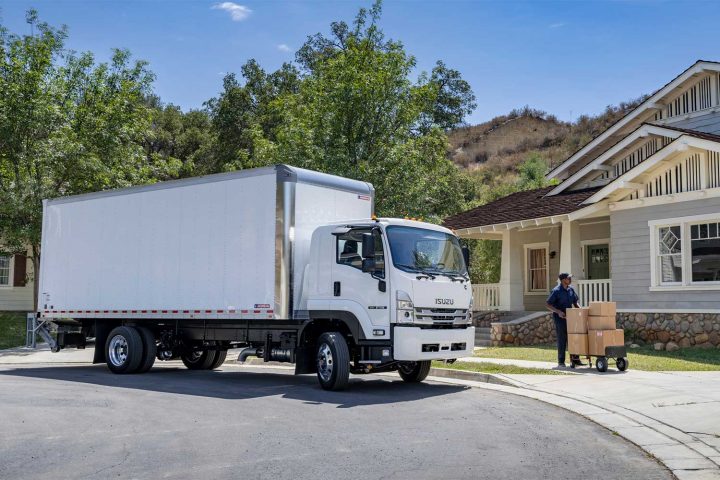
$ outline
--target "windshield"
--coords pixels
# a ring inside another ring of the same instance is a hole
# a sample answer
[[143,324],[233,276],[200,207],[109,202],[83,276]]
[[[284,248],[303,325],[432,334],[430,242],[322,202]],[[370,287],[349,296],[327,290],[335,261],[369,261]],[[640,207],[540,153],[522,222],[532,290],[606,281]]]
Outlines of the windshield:
[[455,275],[466,275],[467,271],[458,239],[453,235],[442,232],[420,228],[400,226],[391,226],[386,228],[393,263],[395,267],[408,272],[424,272]]

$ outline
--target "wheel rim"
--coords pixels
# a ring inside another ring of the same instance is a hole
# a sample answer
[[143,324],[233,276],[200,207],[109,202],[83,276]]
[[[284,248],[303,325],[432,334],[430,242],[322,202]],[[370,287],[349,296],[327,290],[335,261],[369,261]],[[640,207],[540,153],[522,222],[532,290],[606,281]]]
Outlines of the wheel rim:
[[408,363],[403,363],[399,364],[398,369],[403,373],[408,375],[412,374],[416,366],[416,362],[410,362]]
[[111,340],[109,346],[109,357],[112,364],[117,367],[122,366],[126,362],[128,354],[128,345],[127,341],[124,336],[120,335],[115,335]]
[[203,351],[199,351],[195,350],[197,351],[192,351],[185,356],[186,361],[193,364],[198,363],[201,359],[204,352]]
[[318,351],[317,364],[318,362],[318,373],[323,381],[328,382],[332,376],[333,366],[333,357],[332,352],[329,346],[324,342],[320,347]]

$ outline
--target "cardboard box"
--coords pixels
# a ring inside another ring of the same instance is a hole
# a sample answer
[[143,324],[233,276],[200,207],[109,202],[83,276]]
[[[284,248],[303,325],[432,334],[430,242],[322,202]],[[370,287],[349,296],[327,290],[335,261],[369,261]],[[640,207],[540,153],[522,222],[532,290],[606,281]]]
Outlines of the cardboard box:
[[567,330],[569,334],[586,334],[588,330],[588,322],[589,308],[568,308],[566,312]]
[[624,345],[624,331],[621,329],[615,329],[611,330],[589,330],[588,337],[589,354],[592,355],[605,356],[605,347],[616,346],[620,346]]
[[612,330],[616,328],[616,316],[596,316],[590,315],[588,319],[588,330]]
[[568,333],[568,351],[570,354],[589,355],[588,334],[576,334]]
[[592,316],[616,316],[616,302],[589,302],[589,314]]

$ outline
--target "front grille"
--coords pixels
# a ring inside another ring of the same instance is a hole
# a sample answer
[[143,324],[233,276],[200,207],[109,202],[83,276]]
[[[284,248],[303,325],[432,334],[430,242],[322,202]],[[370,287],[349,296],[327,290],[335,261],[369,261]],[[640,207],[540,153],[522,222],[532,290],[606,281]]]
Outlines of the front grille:
[[467,309],[439,308],[427,308],[417,307],[415,310],[416,320],[420,323],[431,323],[437,325],[444,325],[456,323],[467,323]]

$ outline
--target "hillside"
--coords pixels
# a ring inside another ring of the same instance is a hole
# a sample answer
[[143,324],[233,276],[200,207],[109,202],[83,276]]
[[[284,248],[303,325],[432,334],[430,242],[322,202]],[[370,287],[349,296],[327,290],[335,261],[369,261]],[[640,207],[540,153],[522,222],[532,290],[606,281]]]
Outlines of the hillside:
[[550,167],[557,165],[638,105],[648,97],[644,96],[615,106],[608,106],[604,112],[595,116],[583,115],[573,122],[564,122],[545,112],[526,107],[522,109],[514,110],[507,115],[494,118],[487,122],[454,130],[449,135],[451,150],[450,156],[457,165],[485,177],[511,174],[516,171],[517,166],[534,153],[539,154]]

